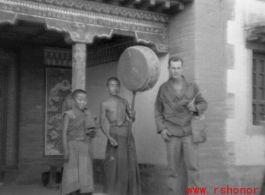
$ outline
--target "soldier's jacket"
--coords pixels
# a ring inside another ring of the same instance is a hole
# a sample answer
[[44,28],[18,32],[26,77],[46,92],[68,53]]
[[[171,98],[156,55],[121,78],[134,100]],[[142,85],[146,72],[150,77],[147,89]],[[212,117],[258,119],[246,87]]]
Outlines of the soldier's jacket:
[[192,101],[194,97],[196,97],[195,101],[195,105],[197,109],[196,115],[200,115],[204,113],[208,105],[206,101],[200,92],[198,85],[194,83],[188,82],[183,76],[184,80],[182,90],[182,92],[178,97],[175,93],[172,87],[171,83],[171,79],[161,85],[159,91],[157,95],[155,106],[155,116],[157,127],[157,132],[160,133],[164,128],[168,129],[172,135],[177,136],[186,136],[191,134],[191,121],[194,114],[187,109],[187,104]]

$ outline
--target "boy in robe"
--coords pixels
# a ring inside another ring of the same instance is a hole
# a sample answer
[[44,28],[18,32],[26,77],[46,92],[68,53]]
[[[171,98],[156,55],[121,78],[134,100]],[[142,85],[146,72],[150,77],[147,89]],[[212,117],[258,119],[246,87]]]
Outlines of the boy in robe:
[[[120,81],[116,77],[112,77],[107,80],[107,86],[109,94],[109,98],[104,102],[102,104],[100,110],[100,126],[103,132],[106,136],[108,140],[106,150],[104,165],[105,180],[104,187],[104,193],[111,195],[141,195],[141,187],[139,171],[137,159],[134,139],[130,129],[129,128],[129,123],[134,121],[135,116],[135,112],[131,112],[127,100],[118,96],[120,89]],[[109,132],[105,125],[105,120],[107,117],[110,127]],[[128,136],[130,132],[130,139],[128,142]]]
[[64,159],[64,167],[62,183],[61,188],[61,195],[73,195],[78,194],[89,195],[93,193],[94,189],[93,179],[92,164],[92,156],[91,139],[95,137],[96,124],[94,115],[88,110],[86,108],[87,101],[86,92],[80,89],[76,89],[72,94],[73,103],[72,109],[63,113],[63,137]]

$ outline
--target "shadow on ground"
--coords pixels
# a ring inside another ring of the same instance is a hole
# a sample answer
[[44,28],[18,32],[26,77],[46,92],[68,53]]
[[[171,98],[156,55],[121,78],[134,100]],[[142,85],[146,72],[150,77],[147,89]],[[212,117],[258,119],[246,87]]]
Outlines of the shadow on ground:
[[[4,185],[0,185],[0,194],[3,195],[60,195],[60,191],[57,187],[56,189],[51,189],[44,187],[40,184],[21,185],[13,184],[2,184]],[[102,192],[102,186],[97,186],[99,185],[95,186],[95,195],[98,193],[101,194]]]

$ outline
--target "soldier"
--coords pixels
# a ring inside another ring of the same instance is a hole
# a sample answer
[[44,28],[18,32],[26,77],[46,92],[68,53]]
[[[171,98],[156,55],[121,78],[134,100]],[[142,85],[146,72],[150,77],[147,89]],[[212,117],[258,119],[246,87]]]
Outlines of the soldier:
[[[169,59],[168,67],[170,75],[170,79],[161,86],[157,95],[155,107],[155,115],[157,127],[157,131],[163,138],[167,145],[167,153],[168,167],[170,172],[167,183],[168,185],[168,195],[175,195],[179,194],[177,187],[178,170],[179,170],[181,158],[184,158],[186,165],[188,177],[188,187],[199,187],[198,157],[198,144],[192,142],[191,127],[191,122],[193,115],[201,115],[207,108],[207,103],[200,93],[197,85],[193,83],[188,82],[183,75],[183,60],[177,57],[173,57]],[[190,102],[194,97],[195,99],[194,103]]]

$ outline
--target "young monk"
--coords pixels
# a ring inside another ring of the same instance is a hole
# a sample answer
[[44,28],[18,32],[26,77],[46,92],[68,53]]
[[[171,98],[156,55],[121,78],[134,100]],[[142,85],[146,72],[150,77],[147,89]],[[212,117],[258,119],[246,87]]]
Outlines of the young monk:
[[80,89],[76,89],[72,94],[73,101],[72,110],[66,111],[63,115],[63,137],[64,159],[65,162],[64,167],[62,183],[61,188],[61,195],[75,195],[79,194],[88,195],[92,194],[93,190],[92,158],[91,143],[90,144],[91,138],[95,137],[95,133],[96,125],[95,118],[90,111],[86,109],[87,99],[86,92]]
[[[107,87],[109,94],[109,99],[102,103],[100,111],[100,126],[103,132],[108,139],[104,164],[105,179],[104,188],[104,193],[111,195],[141,195],[141,191],[139,170],[136,156],[136,152],[134,139],[130,129],[128,129],[129,125],[129,122],[133,122],[135,117],[135,112],[130,112],[129,105],[126,99],[122,98],[118,96],[120,89],[120,82],[116,77],[112,77],[107,80]],[[110,126],[110,128],[108,132],[105,123],[105,118],[107,118]],[[130,132],[130,142],[128,147],[128,135]]]

